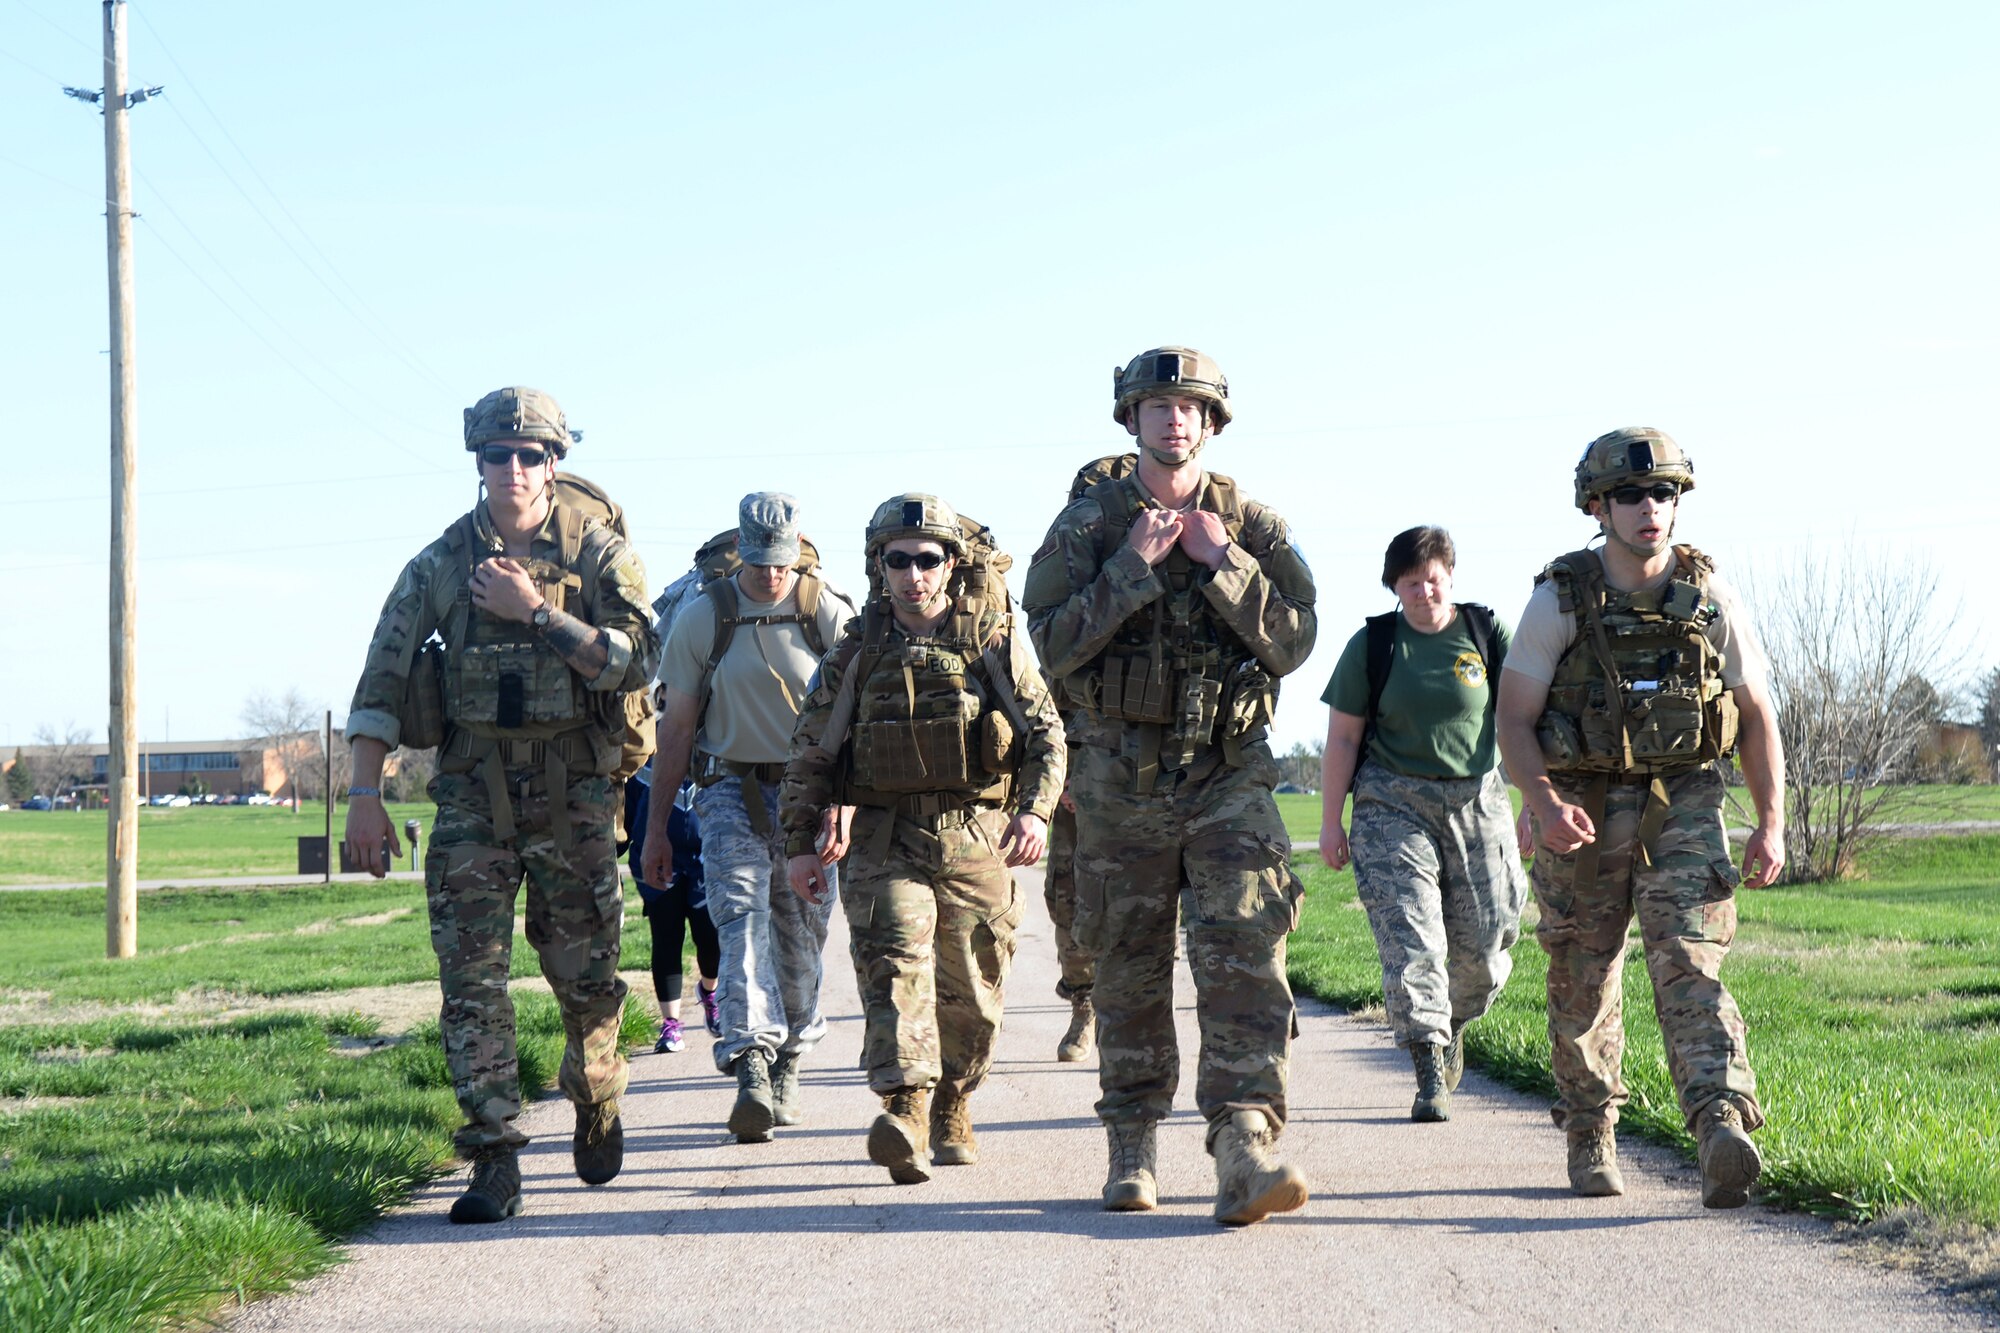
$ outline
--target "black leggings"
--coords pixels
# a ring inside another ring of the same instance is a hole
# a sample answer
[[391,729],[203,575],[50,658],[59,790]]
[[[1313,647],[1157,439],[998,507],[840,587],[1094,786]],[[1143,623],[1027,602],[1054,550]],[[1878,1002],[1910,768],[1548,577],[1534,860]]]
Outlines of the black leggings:
[[657,999],[663,1004],[681,998],[683,983],[683,924],[693,939],[698,969],[702,975],[712,977],[719,973],[719,936],[706,908],[690,908],[687,893],[681,889],[671,889],[662,897],[647,904],[644,913],[650,924],[652,951],[651,973]]

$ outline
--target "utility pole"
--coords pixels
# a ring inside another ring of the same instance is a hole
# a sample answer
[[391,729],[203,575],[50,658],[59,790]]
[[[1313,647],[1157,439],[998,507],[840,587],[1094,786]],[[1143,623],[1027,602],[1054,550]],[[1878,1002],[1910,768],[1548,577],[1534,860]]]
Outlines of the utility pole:
[[137,523],[135,469],[136,409],[134,283],[131,243],[130,157],[127,130],[127,110],[163,90],[153,86],[127,93],[126,0],[103,0],[103,89],[99,92],[65,87],[65,94],[101,105],[104,122],[110,341],[111,548],[110,556],[109,679],[106,946],[109,958],[126,958],[136,954],[138,755],[136,693],[136,591],[134,569]]

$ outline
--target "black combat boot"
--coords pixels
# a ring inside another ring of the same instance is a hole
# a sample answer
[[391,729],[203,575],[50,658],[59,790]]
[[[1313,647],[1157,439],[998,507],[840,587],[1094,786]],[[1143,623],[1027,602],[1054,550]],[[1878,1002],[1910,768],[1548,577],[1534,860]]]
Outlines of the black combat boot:
[[494,1145],[478,1149],[472,1157],[473,1173],[468,1189],[452,1204],[448,1219],[455,1224],[495,1223],[514,1216],[522,1210],[521,1178],[517,1148],[507,1145]]
[[572,1148],[575,1172],[585,1184],[596,1185],[607,1183],[620,1173],[624,1152],[624,1133],[618,1105],[615,1100],[593,1106],[577,1105]]

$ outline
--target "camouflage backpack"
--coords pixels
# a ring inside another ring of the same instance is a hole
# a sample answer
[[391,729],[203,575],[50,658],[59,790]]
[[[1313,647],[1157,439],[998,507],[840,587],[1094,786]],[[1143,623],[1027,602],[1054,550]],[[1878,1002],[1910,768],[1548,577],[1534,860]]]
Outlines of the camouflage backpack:
[[673,624],[700,597],[707,597],[715,609],[716,632],[703,667],[698,691],[697,730],[710,702],[714,674],[730,647],[737,629],[745,623],[798,624],[814,657],[823,657],[828,646],[819,625],[820,601],[828,590],[815,545],[802,534],[799,539],[799,556],[793,567],[797,575],[797,611],[788,615],[756,617],[742,615],[739,594],[733,576],[744,566],[738,549],[739,529],[733,527],[716,534],[695,551],[691,568],[674,581],[653,602],[658,632],[663,645]]
[[[472,610],[469,582],[461,580],[452,595],[450,647],[435,637],[423,645],[411,668],[403,715],[403,744],[414,749],[430,748],[445,741],[448,657],[468,644]],[[603,525],[622,538],[628,537],[622,509],[600,486],[574,474],[557,472],[553,481],[556,525],[565,586],[581,587],[581,580],[575,573],[586,531]],[[645,764],[654,747],[651,700],[645,690],[608,693],[588,691],[589,726],[620,753],[610,775],[614,782],[623,782]],[[472,515],[455,520],[444,537],[461,555],[473,549]]]

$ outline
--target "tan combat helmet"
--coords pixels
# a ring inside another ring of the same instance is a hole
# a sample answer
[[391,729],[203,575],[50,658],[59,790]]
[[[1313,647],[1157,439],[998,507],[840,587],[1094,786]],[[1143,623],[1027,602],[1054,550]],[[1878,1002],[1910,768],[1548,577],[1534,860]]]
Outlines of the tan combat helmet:
[[1219,433],[1232,419],[1227,378],[1213,359],[1195,349],[1179,346],[1166,346],[1142,352],[1123,368],[1114,368],[1114,421],[1136,434],[1131,418],[1132,407],[1139,401],[1152,396],[1179,395],[1200,399],[1212,408],[1212,433]]
[[1691,460],[1674,440],[1664,432],[1651,428],[1621,428],[1598,437],[1587,446],[1575,469],[1574,492],[1576,506],[1587,514],[1590,502],[1623,485],[1657,481],[1675,482],[1684,493],[1695,488]]
[[569,430],[563,413],[553,397],[543,391],[523,386],[511,386],[490,392],[463,412],[465,448],[473,452],[491,441],[522,440],[543,443],[559,459],[565,458],[570,446],[582,436]]
[[891,541],[908,538],[935,540],[956,556],[964,557],[967,550],[959,516],[950,506],[934,495],[919,493],[907,493],[882,502],[870,519],[865,534],[867,555],[871,559]]

